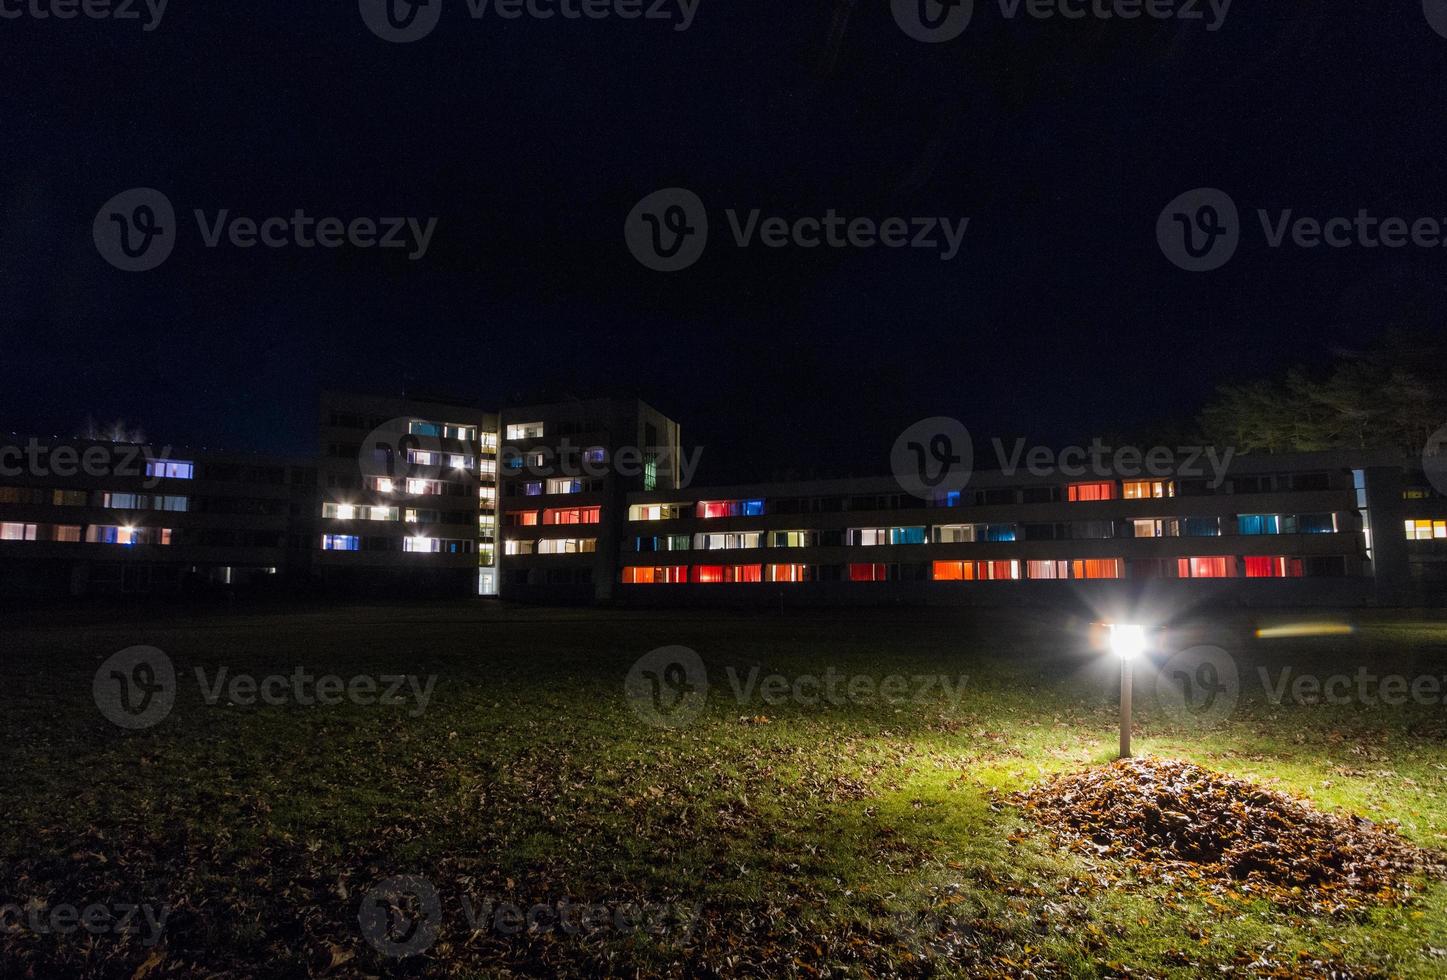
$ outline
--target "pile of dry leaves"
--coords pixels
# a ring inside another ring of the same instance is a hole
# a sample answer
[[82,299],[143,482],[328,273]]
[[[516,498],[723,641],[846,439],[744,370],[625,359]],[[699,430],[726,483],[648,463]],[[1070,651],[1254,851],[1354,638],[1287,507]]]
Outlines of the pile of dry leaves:
[[1227,883],[1235,891],[1315,914],[1342,914],[1376,903],[1401,904],[1411,896],[1411,877],[1418,874],[1447,875],[1443,855],[1419,849],[1392,831],[1355,816],[1337,816],[1317,810],[1307,802],[1183,762],[1137,758],[1050,779],[1011,799],[1035,821],[1050,830],[1058,841],[1076,851],[1129,859],[1145,871],[1175,869],[1191,877]]

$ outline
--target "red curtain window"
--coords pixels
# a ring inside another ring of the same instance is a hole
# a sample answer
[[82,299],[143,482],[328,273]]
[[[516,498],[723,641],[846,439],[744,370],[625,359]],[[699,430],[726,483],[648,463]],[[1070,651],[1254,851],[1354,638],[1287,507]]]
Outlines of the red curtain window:
[[1235,578],[1235,559],[1228,557],[1179,558],[1178,578]]
[[1068,501],[1075,502],[1107,501],[1114,499],[1114,491],[1115,487],[1113,482],[1094,482],[1068,485]]
[[1294,578],[1303,576],[1303,560],[1283,557],[1246,557],[1245,562],[1245,573],[1247,578]]
[[849,565],[849,580],[855,582],[874,582],[887,580],[887,565],[880,564],[857,563]]

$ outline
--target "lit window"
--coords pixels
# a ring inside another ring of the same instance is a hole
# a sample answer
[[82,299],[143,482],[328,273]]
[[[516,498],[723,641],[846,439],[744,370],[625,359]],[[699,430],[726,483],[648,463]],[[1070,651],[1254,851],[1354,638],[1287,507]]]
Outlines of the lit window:
[[765,501],[761,499],[752,500],[718,501],[706,501],[697,503],[696,512],[698,517],[708,519],[739,517],[764,516]]
[[409,422],[409,434],[416,435],[434,437],[442,437],[442,427],[439,423],[416,420]]
[[1048,561],[1033,560],[1025,562],[1025,570],[1026,578],[1033,580],[1051,580],[1068,579],[1070,575],[1070,566],[1068,561]]
[[1447,521],[1441,520],[1407,520],[1406,525],[1406,533],[1408,540],[1438,540],[1447,539]]
[[543,539],[538,542],[537,554],[550,555],[591,553],[596,552],[597,538],[580,539],[572,538],[565,539]]
[[1124,577],[1123,561],[1116,559],[1090,559],[1072,561],[1072,577],[1081,580],[1108,579],[1119,579]]
[[848,566],[848,576],[850,582],[880,582],[888,580],[888,565],[880,563],[855,563]]
[[935,581],[962,581],[1019,580],[1021,576],[1021,562],[1017,560],[1008,561],[978,562],[962,562],[938,561],[933,563],[932,576]]
[[79,526],[57,525],[53,527],[51,540],[58,542],[64,542],[73,543],[82,541],[82,528]]
[[1124,483],[1122,497],[1127,500],[1140,499],[1161,499],[1175,496],[1175,484],[1171,481],[1133,481]]
[[1236,578],[1236,560],[1230,557],[1200,557],[1178,559],[1178,578]]
[[946,525],[934,527],[934,543],[944,544],[974,543],[976,539],[976,529],[974,525]]
[[527,496],[537,496],[542,495],[544,485],[540,482],[525,482],[523,485],[523,494]]
[[1068,486],[1068,502],[1083,502],[1106,501],[1114,499],[1114,482],[1092,482],[1086,483],[1072,484]]
[[734,533],[699,534],[694,537],[694,547],[698,550],[722,550],[753,549],[761,547],[762,537],[762,532],[738,532]]
[[518,440],[538,439],[544,436],[544,422],[530,422],[525,423],[511,424],[506,427],[506,438],[511,441]]
[[1280,518],[1275,515],[1238,515],[1238,533],[1242,535],[1276,535],[1281,533]]
[[1244,560],[1246,578],[1292,578],[1303,577],[1303,562],[1299,559],[1292,559],[1284,557],[1264,557],[1252,556]]
[[602,464],[606,462],[607,455],[606,450],[602,447],[592,447],[585,450],[583,455],[585,462],[592,464]]
[[153,478],[176,479],[193,479],[194,463],[185,461],[153,460],[147,462],[146,475]]
[[37,525],[33,524],[13,523],[2,523],[0,527],[0,540],[9,541],[35,541],[37,537]]
[[672,520],[681,518],[688,505],[680,504],[651,504],[647,505],[631,505],[629,512],[629,521],[649,521]]
[[799,583],[809,581],[813,579],[812,567],[804,564],[770,564],[765,567],[765,581],[783,583]]
[[688,566],[663,566],[661,567],[625,567],[622,571],[622,583],[627,584],[682,584],[688,582]]
[[575,494],[584,492],[584,486],[581,480],[570,478],[552,478],[547,481],[547,494]]
[[403,551],[410,553],[433,553],[439,551],[440,543],[436,540],[418,536],[403,538]]
[[762,581],[762,565],[712,565],[710,566],[695,566],[693,581],[699,583],[715,584],[722,583],[758,583]]
[[539,522],[539,511],[533,510],[528,511],[515,511],[507,513],[507,523],[511,526],[537,526]]
[[358,536],[344,535],[322,535],[322,549],[330,551],[358,551],[360,547],[360,540]]
[[544,510],[542,516],[542,524],[549,525],[598,524],[601,519],[601,506],[579,508],[559,508]]

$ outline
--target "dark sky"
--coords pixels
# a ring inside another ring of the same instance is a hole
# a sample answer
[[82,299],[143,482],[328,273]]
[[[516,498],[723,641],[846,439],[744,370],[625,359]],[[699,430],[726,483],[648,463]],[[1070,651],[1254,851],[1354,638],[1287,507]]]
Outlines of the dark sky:
[[[832,66],[824,54],[835,3],[702,0],[694,23],[469,19],[464,0],[446,0],[434,34],[410,46],[384,43],[365,28],[354,0],[173,4],[153,33],[130,21],[0,19],[0,322],[6,382],[0,389],[0,429],[69,433],[87,416],[127,419],[159,442],[309,452],[320,386],[399,391],[404,383],[465,393],[495,405],[516,392],[630,387],[683,423],[687,442],[706,444],[704,478],[756,474],[778,463],[881,469],[897,432],[925,415],[956,415],[981,439],[1018,434],[1059,442],[1194,414],[1217,382],[1323,360],[1333,346],[1359,347],[1391,326],[1436,327],[1442,320],[1447,249],[1268,249],[1254,211],[1447,218],[1447,46],[1416,2],[1320,6],[1238,1],[1217,33],[1200,22],[1006,20],[990,0],[958,41],[930,46],[905,37],[884,2],[858,3]],[[970,217],[963,251],[950,263],[933,252],[734,248],[722,212],[728,207],[785,215]],[[192,212],[244,215],[436,216],[439,228],[423,261],[384,251],[203,248]],[[673,184],[698,192],[715,226],[703,261],[672,276],[643,269],[623,245],[623,219],[642,196]],[[1201,185],[1227,189],[1242,210],[1241,251],[1216,273],[1188,274],[1167,262],[1155,241],[1156,217],[1174,196]],[[175,255],[153,272],[126,274],[103,262],[90,238],[93,218],[109,197],[138,185],[163,190],[181,216]]]

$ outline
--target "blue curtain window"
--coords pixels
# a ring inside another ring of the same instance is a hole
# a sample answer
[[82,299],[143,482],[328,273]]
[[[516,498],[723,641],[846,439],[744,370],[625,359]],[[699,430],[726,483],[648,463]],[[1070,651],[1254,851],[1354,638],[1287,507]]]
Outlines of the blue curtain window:
[[1194,517],[1184,519],[1182,523],[1183,536],[1196,537],[1209,537],[1220,536],[1219,518],[1210,518]]
[[985,529],[985,541],[990,542],[1016,542],[1016,528],[1012,525],[987,525]]
[[907,527],[903,528],[894,528],[890,530],[890,543],[894,545],[913,545],[926,543],[925,527]]
[[[1280,533],[1280,524],[1279,517],[1275,515],[1239,515],[1238,520],[1239,533],[1243,535],[1275,535]],[[1199,519],[1188,519],[1188,527],[1190,521]],[[1187,532],[1194,535],[1196,532]]]
[[1334,514],[1318,514],[1316,515],[1302,515],[1299,519],[1300,533],[1312,534],[1335,533],[1335,527]]
[[739,510],[740,516],[753,517],[764,516],[765,501],[760,498],[755,500],[746,500],[741,502]]

